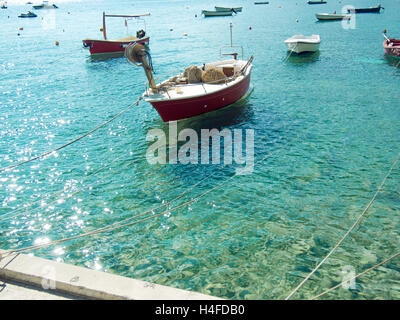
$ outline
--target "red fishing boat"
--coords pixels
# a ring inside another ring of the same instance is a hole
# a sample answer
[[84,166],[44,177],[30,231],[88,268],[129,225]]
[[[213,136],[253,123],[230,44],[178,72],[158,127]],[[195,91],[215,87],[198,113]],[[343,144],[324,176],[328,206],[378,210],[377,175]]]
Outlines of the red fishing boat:
[[[143,96],[144,100],[152,104],[161,117],[164,122],[184,119],[189,118],[213,111],[230,105],[248,95],[250,84],[250,76],[252,67],[253,55],[247,60],[237,60],[238,52],[222,54],[220,49],[220,55],[231,55],[234,59],[222,60],[204,64],[200,66],[193,65],[186,68],[184,72],[168,79],[158,84],[155,83],[152,73],[153,69],[150,54],[146,51],[145,47],[139,44],[132,44],[126,48],[125,55],[129,61],[144,68],[150,87],[144,92]],[[239,47],[241,46],[230,46],[221,48],[228,48]]]
[[86,39],[82,40],[84,48],[89,48],[91,55],[112,54],[123,54],[126,47],[130,44],[134,42],[146,45],[149,43],[150,38],[146,34],[145,30],[141,29],[142,30],[137,31],[136,36],[130,36],[122,38],[116,39],[107,39],[106,26],[106,17],[114,17],[125,18],[125,25],[127,26],[126,18],[127,19],[135,18],[138,19],[144,16],[149,16],[149,13],[137,15],[106,15],[103,11],[103,26],[102,30],[104,39]]
[[383,35],[385,38],[384,42],[383,43],[384,50],[386,54],[395,57],[399,57],[400,59],[400,39],[390,38],[387,37],[384,31]]

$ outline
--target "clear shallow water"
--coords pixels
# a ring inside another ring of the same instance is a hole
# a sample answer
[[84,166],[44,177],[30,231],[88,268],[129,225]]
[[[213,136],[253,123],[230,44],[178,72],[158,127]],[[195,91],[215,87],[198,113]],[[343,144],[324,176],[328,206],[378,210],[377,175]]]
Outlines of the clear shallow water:
[[[383,55],[381,30],[385,29],[398,38],[400,1],[384,1],[385,13],[358,15],[355,30],[344,30],[339,22],[317,23],[314,13],[339,11],[344,2],[330,1],[327,5],[313,6],[293,1],[271,1],[270,5],[254,7],[253,2],[233,0],[216,2],[176,1],[106,1],[58,2],[60,10],[39,11],[37,19],[18,19],[17,14],[30,10],[29,6],[9,3],[9,9],[1,10],[0,71],[0,167],[5,167],[54,148],[88,131],[130,105],[144,90],[145,77],[142,70],[132,67],[122,58],[94,62],[81,46],[81,39],[100,36],[101,13],[152,13],[146,21],[153,61],[158,76],[174,73],[188,65],[218,59],[219,47],[229,43],[229,21],[234,24],[234,43],[244,45],[246,55],[255,55],[252,77],[254,92],[244,105],[193,121],[182,122],[179,128],[255,129],[255,172],[247,176],[240,176],[187,207],[121,230],[76,240],[36,251],[36,255],[162,284],[232,299],[283,299],[301,281],[338,241],[369,202],[399,152],[399,100],[400,69]],[[0,215],[38,200],[44,199],[13,219],[0,222],[0,248],[18,248],[80,234],[164,204],[206,177],[211,176],[169,207],[174,207],[208,190],[231,176],[234,168],[209,165],[149,165],[143,158],[149,143],[145,139],[149,129],[167,127],[148,103],[143,103],[97,132],[51,157],[22,166],[11,172],[0,174]],[[362,223],[298,293],[295,298],[308,298],[342,281],[342,269],[350,265],[358,273],[397,252],[399,245],[399,167],[393,171]],[[324,298],[369,299],[400,299],[400,274],[397,259],[358,279],[356,290],[338,289]],[[320,34],[322,41],[320,53],[305,57],[287,56],[283,40],[298,33]],[[232,18],[201,18],[200,10],[230,4],[244,7],[242,13]],[[108,28],[109,37],[125,35],[123,23],[111,22]],[[375,5],[369,1],[359,0],[357,6]],[[129,30],[136,32],[136,24],[130,22]]]

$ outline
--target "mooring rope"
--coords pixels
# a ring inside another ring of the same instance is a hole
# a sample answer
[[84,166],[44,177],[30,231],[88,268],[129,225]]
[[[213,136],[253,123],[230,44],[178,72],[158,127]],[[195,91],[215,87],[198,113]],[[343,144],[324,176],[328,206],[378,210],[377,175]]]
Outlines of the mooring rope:
[[[290,58],[290,57],[294,51],[292,50],[290,50],[290,52],[287,57],[282,61],[285,62]],[[298,44],[296,43],[295,47],[293,48],[296,49]]]
[[[21,211],[30,207],[44,200],[45,196],[42,196],[41,198],[35,201],[21,207],[5,213],[0,215],[0,222],[8,220],[12,218],[15,218],[19,216],[28,214],[42,207],[42,206],[18,213],[17,212]],[[113,159],[110,163],[109,163],[94,171],[87,175],[81,183],[81,184],[91,177],[95,176],[105,169],[109,167],[116,161],[120,160],[123,156]],[[61,199],[68,199],[87,188],[92,186],[96,183],[92,183],[82,187],[75,191],[71,194],[67,196],[58,198],[49,202],[45,203],[46,206],[57,202]],[[57,196],[65,192],[64,189],[62,189],[49,195],[45,198],[51,198],[49,197]],[[128,165],[139,160],[139,159],[132,161],[127,164]]]
[[285,300],[289,300],[304,284],[320,267],[333,253],[341,244],[358,224],[362,218],[371,206],[374,201],[381,190],[387,179],[391,173],[393,169],[399,160],[399,156],[400,154],[399,152],[396,159],[393,163],[388,172],[385,176],[374,195],[366,207],[358,218],[345,234],[329,253],[325,257],[307,276],[286,298]]
[[368,272],[373,270],[379,267],[393,259],[399,256],[400,256],[400,252],[399,252],[394,255],[377,264],[370,268],[369,268],[353,277],[345,280],[347,281],[345,282],[343,282],[311,298],[310,300],[314,300],[340,287],[345,283],[353,280],[360,277]]
[[121,224],[121,223],[129,221],[152,212],[160,208],[168,205],[181,197],[214,174],[212,173],[198,182],[190,188],[186,189],[179,195],[175,198],[164,204],[157,207],[136,215],[132,217],[126,219],[98,229],[85,233],[70,237],[52,241],[43,244],[21,248],[8,250],[4,252],[0,255],[0,260],[10,255],[22,253],[27,252],[60,243],[79,238],[101,233],[111,231],[118,229],[136,224],[159,216],[169,212],[175,211],[182,207],[187,206],[201,198],[210,192],[218,188],[229,181],[234,178],[236,174],[233,175],[216,186],[204,192],[198,196],[186,202],[171,209],[164,210],[160,213],[132,222]]
[[[215,172],[210,174],[198,182],[190,188],[187,189],[175,198],[164,204],[156,208],[151,209],[127,219],[111,224],[111,225],[100,228],[93,231],[67,238],[52,241],[44,244],[22,248],[16,249],[12,249],[8,250],[1,255],[0,254],[0,258],[10,255],[30,251],[55,244],[78,238],[83,237],[102,232],[105,232],[131,225],[157,217],[161,215],[178,209],[183,206],[188,205],[196,201],[200,198],[212,191],[218,188],[232,179],[238,175],[236,173],[231,176],[215,187],[212,188],[207,191],[194,199],[189,201],[170,210],[167,210],[155,215],[150,216],[150,217],[133,222],[110,229],[113,226],[133,219],[146,214],[167,205],[183,196],[184,194],[193,189],[203,181],[215,175]],[[303,134],[299,134],[291,143],[297,142],[304,134],[309,133],[314,126],[316,126],[316,122],[315,124],[309,127]],[[278,150],[274,150],[257,162],[261,162],[270,157],[271,155]],[[223,167],[223,165],[219,165],[219,167]],[[283,138],[278,139],[283,141]]]
[[94,132],[103,127],[123,114],[129,110],[135,105],[138,105],[142,97],[139,97],[137,100],[119,113],[108,120],[104,122],[100,125],[96,127],[88,132],[69,142],[50,151],[46,152],[43,153],[39,155],[29,159],[10,166],[2,168],[0,168],[0,173],[6,171],[8,171],[22,165],[33,161],[44,157],[62,149],[78,141]]

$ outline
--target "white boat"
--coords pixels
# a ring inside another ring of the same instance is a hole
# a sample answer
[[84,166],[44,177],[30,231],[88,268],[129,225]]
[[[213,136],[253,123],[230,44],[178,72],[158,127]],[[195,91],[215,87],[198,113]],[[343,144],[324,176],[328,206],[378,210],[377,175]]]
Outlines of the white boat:
[[33,5],[33,8],[36,9],[56,9],[59,7],[54,4],[49,4],[48,1],[43,1],[42,4]]
[[305,36],[303,35],[295,35],[290,38],[289,38],[283,42],[285,42],[287,46],[289,51],[297,53],[310,52],[315,52],[319,50],[320,42],[320,36],[318,35]]
[[202,10],[202,14],[206,17],[215,16],[232,16],[233,11],[232,10],[228,11],[218,11]]
[[242,7],[221,7],[215,6],[215,10],[218,11],[227,11],[242,12]]
[[317,13],[316,16],[317,19],[320,20],[346,20],[351,19],[351,14],[335,14],[321,13]]

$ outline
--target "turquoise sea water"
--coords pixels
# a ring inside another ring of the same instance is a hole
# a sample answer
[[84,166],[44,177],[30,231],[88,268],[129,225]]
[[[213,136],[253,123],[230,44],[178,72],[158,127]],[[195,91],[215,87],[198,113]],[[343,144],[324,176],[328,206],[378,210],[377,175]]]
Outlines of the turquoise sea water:
[[[229,44],[229,23],[233,22],[233,42],[244,47],[246,56],[254,55],[252,78],[254,93],[242,105],[195,120],[181,123],[180,128],[254,129],[255,133],[255,169],[253,174],[238,176],[188,206],[119,230],[75,240],[35,251],[34,255],[166,285],[231,299],[284,299],[333,247],[368,204],[399,152],[400,90],[400,68],[383,54],[381,31],[386,28],[392,36],[400,37],[399,0],[382,0],[384,13],[356,15],[356,29],[343,29],[340,22],[316,22],[315,12],[338,12],[347,4],[362,7],[376,5],[374,1],[360,0],[352,2],[332,0],[326,5],[308,5],[304,1],[272,0],[269,5],[257,6],[248,0],[188,1],[89,1],[58,1],[59,10],[37,11],[38,19],[18,19],[18,14],[32,9],[22,1],[8,1],[8,9],[0,11],[1,36],[0,41],[0,168],[6,167],[55,148],[97,126],[130,105],[144,91],[146,79],[142,70],[129,65],[125,59],[92,60],[80,41],[89,37],[101,37],[102,12],[118,14],[152,13],[145,21],[156,75],[162,79],[192,64],[199,64],[219,59],[219,46]],[[14,217],[0,222],[0,249],[14,249],[81,234],[135,215],[166,203],[197,183],[202,182],[168,207],[174,207],[198,196],[232,176],[235,166],[197,165],[150,165],[144,158],[148,145],[146,134],[153,128],[168,129],[150,104],[144,102],[97,132],[49,157],[0,174],[0,217]],[[344,271],[349,265],[357,274],[396,253],[400,242],[400,211],[399,166],[396,166],[365,217],[340,247],[293,298],[309,298],[341,282]],[[338,289],[323,298],[328,299],[400,299],[400,270],[398,258],[356,280],[355,290]],[[321,52],[312,55],[288,57],[283,40],[300,33],[321,35]],[[234,17],[202,18],[201,9],[212,9],[214,5],[243,6],[243,12]],[[107,24],[109,37],[121,37],[127,34],[122,20]],[[144,26],[129,20],[128,29],[133,33]],[[7,214],[35,202],[31,207]]]

